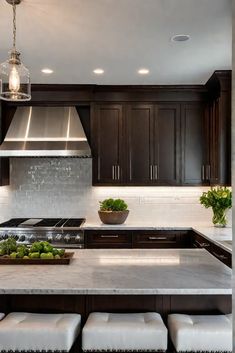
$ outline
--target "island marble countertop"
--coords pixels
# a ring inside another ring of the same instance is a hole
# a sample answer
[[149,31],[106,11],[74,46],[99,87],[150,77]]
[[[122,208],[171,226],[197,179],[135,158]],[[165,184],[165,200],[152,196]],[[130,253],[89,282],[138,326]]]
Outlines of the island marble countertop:
[[106,225],[102,223],[96,223],[86,222],[83,227],[83,229],[88,230],[192,230],[197,233],[203,236],[220,247],[229,252],[232,253],[232,227],[218,228],[211,225],[201,223],[193,225],[192,224],[176,223],[172,224],[169,222],[166,224],[161,223],[157,224],[155,222],[154,224],[139,222],[141,223],[129,223],[127,222],[121,225]]
[[146,250],[128,249],[115,250],[111,249],[101,249],[91,250],[75,250],[75,256],[70,265],[0,265],[0,294],[69,294],[77,295],[88,294],[107,295],[130,294],[134,295],[143,294],[167,295],[205,294],[214,295],[231,294],[231,269],[226,266],[210,254],[205,249],[150,249]]

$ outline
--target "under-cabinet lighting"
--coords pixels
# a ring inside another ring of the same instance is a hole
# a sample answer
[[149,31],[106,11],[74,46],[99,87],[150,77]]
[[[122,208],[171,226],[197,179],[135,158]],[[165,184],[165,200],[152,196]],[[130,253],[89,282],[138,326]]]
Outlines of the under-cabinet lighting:
[[180,264],[180,260],[179,257],[169,257],[149,258],[105,258],[100,257],[99,261],[101,265],[118,265],[123,266],[127,265],[140,266],[146,265],[144,266],[161,265],[170,265],[174,264],[175,265]]

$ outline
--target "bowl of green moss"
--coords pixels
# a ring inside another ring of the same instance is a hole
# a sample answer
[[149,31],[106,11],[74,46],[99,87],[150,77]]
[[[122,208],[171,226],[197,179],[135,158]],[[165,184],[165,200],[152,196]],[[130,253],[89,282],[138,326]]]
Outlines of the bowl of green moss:
[[123,224],[126,220],[129,214],[128,206],[124,200],[120,199],[114,199],[110,198],[102,201],[100,201],[100,209],[98,212],[101,221],[105,224]]

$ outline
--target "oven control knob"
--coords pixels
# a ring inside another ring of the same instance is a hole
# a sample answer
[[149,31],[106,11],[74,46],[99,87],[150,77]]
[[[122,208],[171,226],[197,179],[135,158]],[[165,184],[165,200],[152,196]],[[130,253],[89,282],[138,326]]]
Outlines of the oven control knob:
[[19,240],[19,242],[24,242],[26,239],[25,235],[20,235]]
[[9,234],[3,234],[2,239],[6,240],[6,238],[7,240],[9,236],[7,235]]
[[48,235],[47,237],[47,241],[51,243],[53,240],[53,235]]
[[10,236],[10,237],[16,240],[20,239],[19,238],[19,236],[15,234],[11,235]]
[[70,242],[71,238],[69,234],[66,234],[64,238],[65,242],[68,243]]
[[61,241],[62,239],[62,234],[57,234],[55,238],[57,242],[58,241]]
[[80,243],[81,241],[81,235],[77,234],[75,237],[75,241],[76,243]]
[[36,241],[36,236],[33,234],[31,234],[29,238],[30,243],[32,243]]

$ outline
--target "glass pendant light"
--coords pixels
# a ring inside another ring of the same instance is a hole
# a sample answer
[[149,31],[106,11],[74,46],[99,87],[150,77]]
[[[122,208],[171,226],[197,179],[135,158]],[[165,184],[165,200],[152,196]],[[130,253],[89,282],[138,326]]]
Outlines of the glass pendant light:
[[20,53],[16,49],[16,5],[20,4],[21,0],[5,0],[12,5],[13,11],[13,47],[9,54],[9,59],[0,65],[0,99],[8,101],[27,101],[31,99],[31,92],[30,75],[29,71],[22,63],[20,59]]

